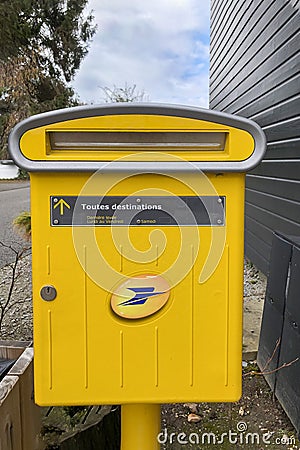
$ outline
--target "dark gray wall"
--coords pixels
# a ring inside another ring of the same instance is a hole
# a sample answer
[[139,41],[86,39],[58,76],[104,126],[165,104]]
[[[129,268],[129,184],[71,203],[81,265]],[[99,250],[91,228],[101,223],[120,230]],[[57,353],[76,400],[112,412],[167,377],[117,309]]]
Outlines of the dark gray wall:
[[260,165],[247,175],[246,190],[246,254],[263,272],[267,274],[271,247],[272,231],[276,230],[289,234],[300,235],[300,66],[300,0],[211,0],[211,58],[210,81],[210,108],[251,118],[261,125],[266,134],[268,142],[266,157]]

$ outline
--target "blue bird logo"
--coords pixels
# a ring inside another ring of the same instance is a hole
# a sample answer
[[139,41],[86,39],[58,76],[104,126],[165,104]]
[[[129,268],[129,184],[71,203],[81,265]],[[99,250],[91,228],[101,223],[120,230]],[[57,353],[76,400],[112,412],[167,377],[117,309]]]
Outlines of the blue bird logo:
[[137,287],[135,288],[126,288],[129,290],[135,293],[135,296],[130,299],[125,301],[118,304],[118,306],[119,306],[142,305],[146,303],[149,298],[152,297],[166,293],[164,292],[154,292],[155,288],[153,287]]

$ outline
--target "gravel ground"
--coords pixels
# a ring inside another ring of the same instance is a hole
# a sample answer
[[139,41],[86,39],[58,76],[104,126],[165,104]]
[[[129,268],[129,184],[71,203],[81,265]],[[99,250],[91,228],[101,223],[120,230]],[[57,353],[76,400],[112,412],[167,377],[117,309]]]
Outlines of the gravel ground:
[[3,307],[4,309],[4,317],[2,325],[0,328],[0,340],[23,340],[28,341],[32,340],[32,305],[31,282],[31,255],[28,255],[21,258],[18,263],[16,270],[16,275],[11,297],[9,304],[5,307],[7,301],[12,279],[12,273],[13,269],[11,264],[7,265],[0,269],[0,313],[3,314]]
[[245,259],[244,272],[244,297],[245,299],[249,297],[255,297],[257,301],[264,300],[267,282],[267,277],[261,272],[249,261]]

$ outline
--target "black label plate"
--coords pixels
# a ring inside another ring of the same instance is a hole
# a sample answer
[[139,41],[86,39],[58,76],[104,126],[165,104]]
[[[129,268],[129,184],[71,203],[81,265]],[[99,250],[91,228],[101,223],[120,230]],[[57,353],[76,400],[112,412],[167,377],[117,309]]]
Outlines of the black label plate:
[[140,197],[136,196],[59,196],[50,196],[51,226],[156,226],[224,226],[225,222],[225,197],[213,196],[144,196]]

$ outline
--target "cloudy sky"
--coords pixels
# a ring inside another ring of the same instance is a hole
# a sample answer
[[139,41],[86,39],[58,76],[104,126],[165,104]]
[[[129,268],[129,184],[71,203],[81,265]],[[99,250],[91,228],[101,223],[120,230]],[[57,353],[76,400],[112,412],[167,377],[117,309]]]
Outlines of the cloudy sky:
[[93,9],[98,29],[91,45],[89,53],[83,62],[72,85],[82,101],[89,103],[100,103],[106,98],[100,87],[124,87],[126,83],[131,86],[135,84],[139,92],[143,91],[147,94],[145,99],[154,102],[164,102],[208,107],[209,23],[209,0],[90,0],[88,9]]

